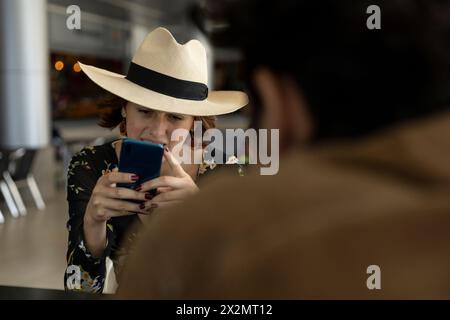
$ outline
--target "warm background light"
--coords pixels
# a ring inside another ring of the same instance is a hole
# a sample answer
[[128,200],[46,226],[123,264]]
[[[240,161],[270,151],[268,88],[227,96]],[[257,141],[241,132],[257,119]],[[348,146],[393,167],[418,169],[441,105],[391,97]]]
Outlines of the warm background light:
[[57,71],[61,71],[64,67],[64,63],[61,61],[57,61],[54,66]]
[[76,62],[73,66],[73,70],[78,73],[79,72],[81,71],[80,65],[77,63]]

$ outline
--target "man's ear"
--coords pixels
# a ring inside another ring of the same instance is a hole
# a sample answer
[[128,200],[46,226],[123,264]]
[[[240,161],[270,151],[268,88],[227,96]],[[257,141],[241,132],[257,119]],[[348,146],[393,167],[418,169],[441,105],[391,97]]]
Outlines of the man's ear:
[[311,137],[313,128],[312,124],[312,120],[300,89],[294,80],[285,76],[280,76],[265,67],[261,67],[255,70],[253,78],[254,85],[259,95],[262,105],[260,106],[263,110],[260,121],[262,127],[270,129],[280,129],[280,150],[286,150],[298,144],[303,144]]
[[290,128],[289,137],[289,144],[303,144],[311,140],[314,130],[314,122],[308,105],[304,96],[303,92],[295,80],[291,77],[285,76],[279,83],[283,83],[284,99],[286,109],[285,111],[287,116],[288,127]]
[[262,108],[260,123],[263,128],[274,129],[280,129],[284,127],[283,120],[284,122],[283,111],[283,94],[276,77],[274,73],[268,69],[261,66],[260,68],[256,69],[253,75],[254,86],[260,99],[262,105],[256,107]]

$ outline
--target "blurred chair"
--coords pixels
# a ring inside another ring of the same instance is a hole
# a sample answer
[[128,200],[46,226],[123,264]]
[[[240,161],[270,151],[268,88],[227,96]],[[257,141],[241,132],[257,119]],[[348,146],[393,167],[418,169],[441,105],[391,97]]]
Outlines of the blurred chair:
[[26,149],[22,148],[13,152],[10,156],[10,161],[5,179],[17,204],[20,213],[26,214],[26,209],[18,189],[24,187],[28,187],[36,206],[40,210],[44,210],[46,206],[33,174],[31,172],[32,165],[37,151],[36,149]]
[[[9,156],[12,151],[2,150],[0,152],[0,190],[7,205],[8,209],[13,217],[16,218],[20,216],[19,211],[15,203],[12,195],[6,181],[11,177],[8,172],[9,160]],[[0,213],[0,221],[4,221],[4,216]]]

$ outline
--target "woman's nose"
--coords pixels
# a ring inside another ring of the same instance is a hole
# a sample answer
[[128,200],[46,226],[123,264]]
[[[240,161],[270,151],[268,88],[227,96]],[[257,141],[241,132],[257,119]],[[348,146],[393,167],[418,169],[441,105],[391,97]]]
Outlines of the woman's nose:
[[161,142],[166,143],[169,141],[165,141],[167,136],[168,128],[168,124],[164,117],[159,116],[151,122],[153,123],[148,126],[147,130],[149,134],[153,139],[158,140],[155,142]]

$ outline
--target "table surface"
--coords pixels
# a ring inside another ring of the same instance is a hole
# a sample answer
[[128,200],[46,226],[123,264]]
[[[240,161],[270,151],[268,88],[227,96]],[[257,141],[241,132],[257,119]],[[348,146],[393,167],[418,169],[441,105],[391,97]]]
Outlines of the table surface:
[[86,293],[80,292],[66,292],[62,290],[21,287],[5,286],[0,286],[0,300],[100,300],[107,299],[108,295]]

